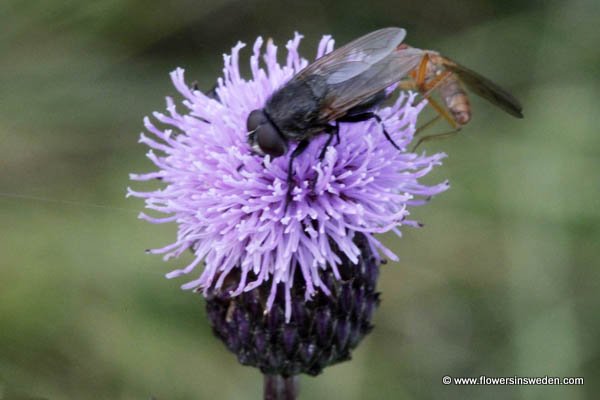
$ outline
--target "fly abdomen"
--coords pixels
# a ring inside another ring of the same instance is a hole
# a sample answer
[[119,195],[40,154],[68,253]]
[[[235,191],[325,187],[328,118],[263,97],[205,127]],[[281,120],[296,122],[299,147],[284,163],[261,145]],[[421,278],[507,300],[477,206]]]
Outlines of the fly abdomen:
[[454,119],[460,126],[467,124],[471,118],[471,109],[468,97],[457,78],[453,74],[446,79],[446,81],[439,88],[440,95]]

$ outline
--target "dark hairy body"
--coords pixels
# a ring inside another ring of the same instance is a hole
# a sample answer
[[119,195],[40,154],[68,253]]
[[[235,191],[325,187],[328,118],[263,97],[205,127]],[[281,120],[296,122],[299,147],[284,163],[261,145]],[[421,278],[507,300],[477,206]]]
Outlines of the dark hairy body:
[[328,89],[324,76],[313,75],[304,80],[292,82],[273,93],[267,101],[263,110],[269,120],[285,137],[299,141],[313,136],[322,132],[326,129],[327,121],[323,121],[320,117],[320,112]]
[[[322,117],[322,111],[329,88],[324,77],[317,75],[312,75],[301,81],[292,82],[278,90],[268,99],[263,110],[270,122],[286,137],[293,140],[300,141],[324,133],[335,133],[335,126],[330,124],[328,120]],[[382,90],[359,104],[346,111],[344,116],[338,118],[336,122],[355,122],[376,117],[369,112],[386,99],[385,91]]]
[[[386,89],[400,80],[419,64],[423,51],[416,49],[410,49],[399,52],[397,50],[406,34],[405,29],[392,27],[378,30],[363,36],[323,56],[297,73],[286,83],[272,94],[263,107],[252,111],[247,118],[248,141],[254,152],[260,155],[267,154],[274,158],[284,155],[288,149],[290,141],[299,143],[290,156],[290,162],[305,150],[311,138],[320,134],[327,134],[329,137],[319,157],[322,161],[326,149],[331,143],[333,137],[338,137],[339,124],[343,122],[358,122],[370,119],[381,120],[372,110],[386,98]],[[382,129],[385,136],[397,148],[386,131]],[[291,181],[291,169],[288,181]]]

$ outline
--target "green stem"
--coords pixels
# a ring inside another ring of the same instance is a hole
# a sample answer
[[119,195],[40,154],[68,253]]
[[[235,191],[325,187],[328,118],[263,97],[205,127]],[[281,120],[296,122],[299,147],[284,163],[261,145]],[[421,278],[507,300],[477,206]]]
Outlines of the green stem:
[[288,377],[287,378],[280,375],[264,375],[264,400],[295,400],[298,393],[298,378],[294,376]]

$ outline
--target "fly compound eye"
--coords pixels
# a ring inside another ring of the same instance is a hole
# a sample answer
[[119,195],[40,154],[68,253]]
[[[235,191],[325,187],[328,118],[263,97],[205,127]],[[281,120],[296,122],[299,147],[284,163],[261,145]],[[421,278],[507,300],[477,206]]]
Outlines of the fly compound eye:
[[275,127],[271,123],[267,122],[266,123],[259,125],[255,133],[256,143],[261,151],[274,157],[278,157],[286,153],[287,148],[287,144]]
[[247,122],[247,132],[251,132],[255,130],[260,125],[264,123],[267,123],[267,120],[265,116],[263,111],[258,109],[253,111],[248,115]]

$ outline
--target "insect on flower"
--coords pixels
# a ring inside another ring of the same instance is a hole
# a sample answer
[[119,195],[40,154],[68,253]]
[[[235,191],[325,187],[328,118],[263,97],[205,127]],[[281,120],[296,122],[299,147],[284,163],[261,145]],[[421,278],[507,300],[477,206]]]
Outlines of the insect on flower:
[[[453,130],[449,132],[422,137],[416,144],[415,149],[421,143],[431,138],[451,135],[456,133],[471,120],[471,108],[467,93],[463,88],[462,83],[474,93],[483,98],[517,118],[523,118],[522,107],[519,101],[508,92],[487,78],[432,50],[423,50],[423,55],[417,68],[409,73],[409,78],[399,85],[404,89],[418,90],[424,96],[439,115],[435,118],[421,127],[421,130],[433,122],[442,117],[452,126]],[[398,52],[408,51],[410,57],[414,52],[414,48],[402,43],[398,48]],[[432,99],[431,94],[437,89],[444,104],[445,108]]]
[[391,92],[386,90],[399,81],[402,88],[416,89],[428,99],[433,89],[438,89],[449,112],[430,98],[430,103],[435,110],[450,123],[454,130],[448,133],[423,137],[418,143],[435,136],[441,136],[456,132],[470,120],[470,105],[467,97],[459,82],[463,82],[475,92],[516,117],[522,117],[520,104],[514,97],[486,78],[432,51],[415,48],[401,43],[406,35],[405,29],[392,27],[371,32],[320,58],[302,70],[283,86],[273,93],[262,109],[252,110],[247,119],[248,141],[255,152],[276,157],[286,154],[289,140],[300,142],[289,157],[288,174],[288,196],[291,190],[294,159],[304,151],[313,137],[324,133],[330,135],[318,157],[321,161],[334,137],[339,138],[339,123],[344,122],[357,122],[374,119],[381,124],[382,133],[395,148],[399,149],[381,123],[381,119],[373,110],[385,100]]
[[[357,122],[374,119],[381,123],[380,117],[371,110],[387,98],[386,89],[399,81],[418,66],[423,57],[423,51],[415,48],[405,48],[400,52],[398,47],[406,36],[406,31],[401,28],[386,28],[369,33],[318,59],[294,76],[289,82],[272,94],[263,108],[252,111],[247,118],[248,141],[256,153],[277,157],[286,153],[289,139],[300,142],[289,158],[288,182],[291,181],[293,160],[305,150],[311,138],[322,133],[330,135],[324,146],[319,158],[323,159],[325,151],[339,131],[339,122]],[[383,134],[393,146],[399,148],[382,125]]]

